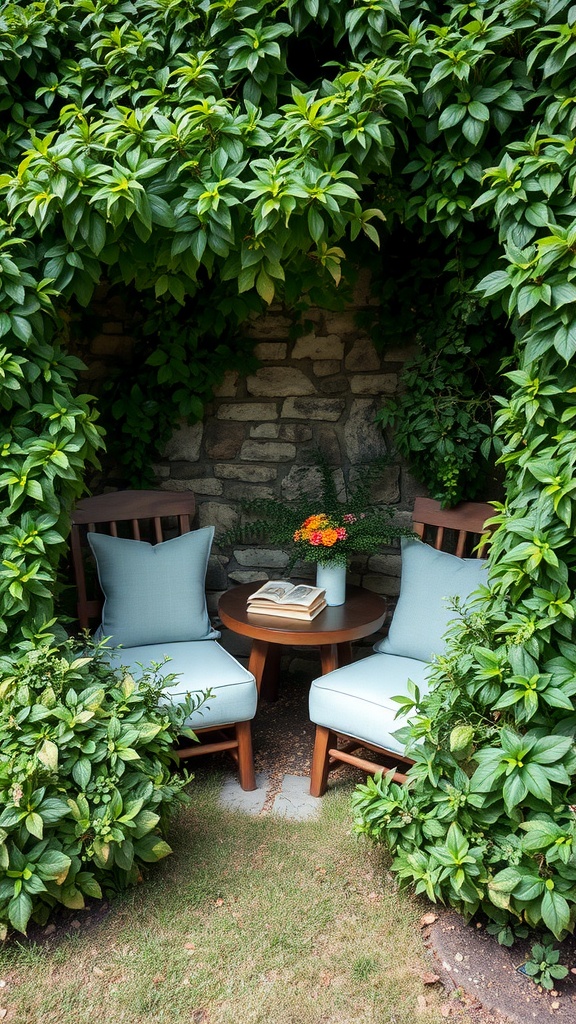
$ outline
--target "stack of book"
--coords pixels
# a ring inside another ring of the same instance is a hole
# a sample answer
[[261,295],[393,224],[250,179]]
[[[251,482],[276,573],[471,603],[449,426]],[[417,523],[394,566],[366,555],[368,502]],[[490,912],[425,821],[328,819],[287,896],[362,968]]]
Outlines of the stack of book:
[[247,612],[273,617],[283,617],[307,621],[311,621],[326,607],[325,590],[321,588],[304,585],[295,585],[285,581],[269,581],[247,599]]

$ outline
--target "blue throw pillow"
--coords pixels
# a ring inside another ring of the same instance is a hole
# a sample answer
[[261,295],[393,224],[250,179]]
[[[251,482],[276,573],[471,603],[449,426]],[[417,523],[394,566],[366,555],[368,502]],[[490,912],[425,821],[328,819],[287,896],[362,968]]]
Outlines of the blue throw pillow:
[[168,541],[154,545],[144,542],[88,532],[88,539],[96,561],[100,585],[105,598],[100,635],[111,637],[110,643],[115,646],[132,647],[151,644],[193,641],[219,636],[212,628],[207,611],[205,593],[205,577],[214,531],[212,526],[187,533]]
[[409,538],[402,538],[402,562],[400,594],[387,637],[375,645],[374,649],[379,652],[430,662],[434,655],[442,655],[447,651],[444,637],[450,621],[456,617],[450,598],[458,597],[464,605],[475,590],[487,582],[486,559],[463,559],[448,553],[436,550],[422,541]]

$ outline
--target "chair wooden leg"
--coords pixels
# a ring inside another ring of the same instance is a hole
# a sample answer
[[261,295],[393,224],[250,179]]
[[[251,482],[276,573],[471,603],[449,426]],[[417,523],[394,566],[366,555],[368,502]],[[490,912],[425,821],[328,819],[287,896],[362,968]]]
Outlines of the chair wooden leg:
[[238,746],[238,763],[239,779],[241,787],[244,791],[252,791],[257,789],[254,769],[251,730],[251,721],[236,723],[235,727]]
[[312,796],[319,797],[323,796],[326,791],[329,771],[329,757],[328,750],[336,745],[336,735],[327,728],[320,726],[316,726],[315,741],[312,760],[311,774],[310,793]]

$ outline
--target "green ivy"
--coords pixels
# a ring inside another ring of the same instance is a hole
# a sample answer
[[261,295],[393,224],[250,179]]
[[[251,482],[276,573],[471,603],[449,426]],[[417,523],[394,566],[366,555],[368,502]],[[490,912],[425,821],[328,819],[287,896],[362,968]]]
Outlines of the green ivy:
[[107,444],[109,461],[120,468],[122,480],[137,488],[155,483],[153,464],[154,453],[161,452],[181,422],[194,423],[204,419],[206,401],[210,401],[215,387],[221,383],[226,371],[246,372],[259,366],[253,354],[253,343],[242,335],[236,318],[243,320],[248,314],[251,304],[242,297],[235,302],[217,302],[214,293],[205,298],[197,296],[193,303],[186,301],[181,305],[171,298],[158,300],[145,293],[134,305],[133,347],[128,362],[112,370],[104,384],[99,403],[102,421],[109,425]]
[[[371,10],[355,29],[352,51],[345,42],[348,14],[340,3],[325,7],[296,0],[279,8],[265,0],[210,5],[121,0],[113,5],[48,1],[43,4],[8,4],[3,7],[0,40],[0,75],[4,92],[0,150],[0,187],[3,197],[0,341],[6,346],[2,393],[6,471],[0,478],[6,515],[0,574],[0,631],[6,645],[28,630],[34,632],[51,613],[57,563],[67,534],[69,507],[82,491],[85,465],[103,444],[90,399],[73,396],[79,365],[56,347],[51,303],[88,305],[99,281],[142,295],[150,319],[137,344],[142,360],[124,393],[109,391],[107,425],[123,442],[127,460],[142,482],[156,451],[179,418],[196,419],[224,367],[242,357],[241,322],[276,298],[294,301],[306,293],[313,302],[333,291],[341,276],[342,239],[364,234],[375,242],[381,211],[359,200],[369,177],[388,167],[394,144],[389,118],[406,116],[409,83],[398,66],[383,59],[365,69],[359,61],[367,38],[376,34]],[[23,548],[20,532],[37,513],[55,517],[53,532]],[[336,52],[323,41],[331,35],[345,62],[324,81],[322,63]],[[186,325],[191,300],[204,309],[197,324]]]
[[[511,341],[509,333],[494,320],[472,291],[455,290],[452,277],[443,281],[436,260],[427,269],[436,271],[434,282],[424,279],[419,302],[411,315],[403,315],[403,330],[399,323],[395,343],[404,335],[408,341],[419,340],[419,354],[404,365],[400,379],[402,388],[399,394],[387,400],[376,416],[384,429],[390,427],[394,445],[432,496],[447,506],[495,493],[494,461],[501,451],[501,443],[493,428],[497,407],[494,392],[503,390],[500,370]],[[395,322],[390,315],[392,306],[413,300],[406,294],[413,291],[414,273],[422,281],[418,267],[409,261],[403,268],[402,288],[382,306],[377,336],[381,331],[387,316],[386,338],[394,338]],[[427,296],[426,283],[432,292]]]
[[[490,917],[504,942],[518,927],[547,928],[559,939],[573,930],[576,917],[576,863],[573,856],[576,715],[574,488],[574,359],[576,344],[573,174],[574,156],[572,93],[574,12],[566,3],[547,5],[492,4],[473,9],[453,5],[439,26],[412,25],[403,42],[423,81],[415,124],[429,141],[404,208],[449,236],[469,230],[461,222],[483,220],[503,246],[475,291],[496,318],[506,315],[515,335],[515,367],[504,374],[509,397],[499,399],[494,425],[502,447],[499,462],[506,472],[505,501],[496,505],[489,582],[478,611],[455,627],[448,657],[439,660],[429,696],[414,693],[404,704],[414,721],[400,732],[415,760],[410,787],[402,789],[382,779],[359,788],[356,795],[357,829],[387,843],[395,852],[394,867],[402,883],[454,906],[469,918],[481,910]],[[495,130],[502,138],[501,148],[491,145]],[[446,142],[445,158],[438,153],[439,138]],[[521,122],[524,131],[510,135]]]

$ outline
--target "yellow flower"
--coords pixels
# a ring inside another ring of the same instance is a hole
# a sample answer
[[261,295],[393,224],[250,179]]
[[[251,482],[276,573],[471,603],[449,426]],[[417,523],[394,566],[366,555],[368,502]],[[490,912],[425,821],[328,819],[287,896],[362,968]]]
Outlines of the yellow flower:
[[317,514],[307,518],[302,525],[302,528],[308,531],[319,529],[328,522],[327,516],[324,514]]

